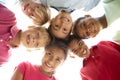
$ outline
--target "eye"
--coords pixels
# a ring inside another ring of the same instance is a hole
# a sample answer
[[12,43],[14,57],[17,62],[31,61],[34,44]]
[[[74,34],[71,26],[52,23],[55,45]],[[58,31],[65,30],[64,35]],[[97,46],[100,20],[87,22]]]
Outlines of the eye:
[[88,32],[86,32],[86,36],[87,34],[86,38],[89,38],[90,37],[90,33]]
[[36,19],[34,15],[32,14],[30,14],[30,18],[35,19]]
[[65,34],[69,33],[68,32],[66,28],[63,28],[63,33]]
[[54,29],[57,30],[59,29],[59,26],[58,25],[54,25]]
[[56,61],[57,63],[61,63],[59,62],[63,61],[59,58],[57,58]]
[[52,56],[52,53],[51,52],[47,52],[47,56]]
[[81,46],[82,45],[82,41],[80,41],[82,40],[78,41],[78,45]]
[[39,32],[36,33],[36,38],[39,38],[40,36]]

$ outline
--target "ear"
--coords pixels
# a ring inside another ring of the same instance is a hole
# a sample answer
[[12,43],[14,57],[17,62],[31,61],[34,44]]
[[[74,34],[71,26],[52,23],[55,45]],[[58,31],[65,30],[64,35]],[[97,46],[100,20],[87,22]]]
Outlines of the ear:
[[51,18],[53,19],[49,22],[52,23],[53,22],[55,18]]
[[88,14],[83,17],[91,17],[91,15],[88,15]]

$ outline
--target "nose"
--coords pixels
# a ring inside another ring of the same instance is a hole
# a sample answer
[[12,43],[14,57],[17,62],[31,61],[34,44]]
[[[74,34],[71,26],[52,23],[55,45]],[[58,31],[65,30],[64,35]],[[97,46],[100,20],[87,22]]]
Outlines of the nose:
[[37,40],[37,38],[33,36],[32,41],[34,44]]
[[60,28],[66,28],[67,24],[67,23],[63,21],[64,22],[61,22]]
[[53,57],[52,57],[48,59],[48,63],[49,65],[53,65],[54,64],[54,60]]

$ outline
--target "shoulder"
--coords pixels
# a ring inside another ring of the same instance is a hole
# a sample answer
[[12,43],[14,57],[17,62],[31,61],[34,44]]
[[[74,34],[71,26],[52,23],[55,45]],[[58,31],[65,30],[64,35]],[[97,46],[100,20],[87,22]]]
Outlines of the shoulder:
[[2,20],[3,21],[7,21],[5,22],[11,21],[9,22],[13,21],[14,24],[16,20],[15,14],[10,10],[6,7],[1,4],[0,5],[0,22]]
[[28,67],[33,65],[29,62],[22,62],[17,66],[20,67]]
[[27,62],[23,62],[19,64],[16,68],[22,73],[23,73],[27,70],[31,70],[30,69],[32,65],[31,63]]
[[102,41],[100,42],[96,45],[92,46],[91,50],[93,54],[94,52],[98,53],[104,53],[102,52],[107,53],[111,52],[114,53],[120,53],[120,44],[117,43],[112,41]]
[[109,3],[115,0],[103,0],[104,3]]
[[0,4],[0,15],[11,15],[9,14],[14,15],[14,13],[6,7],[4,5]]

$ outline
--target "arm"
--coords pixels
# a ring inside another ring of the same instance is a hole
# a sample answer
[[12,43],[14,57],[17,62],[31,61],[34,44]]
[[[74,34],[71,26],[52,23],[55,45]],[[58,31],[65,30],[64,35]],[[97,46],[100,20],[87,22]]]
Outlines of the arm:
[[12,80],[23,80],[23,76],[21,72],[17,69],[16,69],[11,79]]
[[101,23],[103,30],[105,27],[106,29],[108,25],[107,20],[105,14],[104,15],[98,18],[100,23]]
[[0,27],[11,27],[15,25],[16,25],[16,18],[14,13],[10,10],[1,4],[0,5]]
[[81,79],[84,80],[88,80],[85,76],[84,74],[80,73],[81,75]]
[[23,80],[26,68],[26,64],[27,63],[23,62],[21,63],[16,67],[14,72],[11,78],[11,80]]

